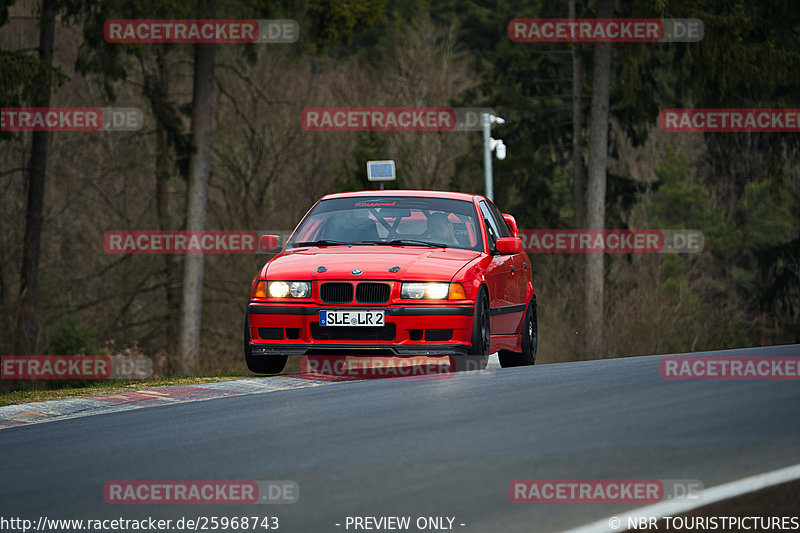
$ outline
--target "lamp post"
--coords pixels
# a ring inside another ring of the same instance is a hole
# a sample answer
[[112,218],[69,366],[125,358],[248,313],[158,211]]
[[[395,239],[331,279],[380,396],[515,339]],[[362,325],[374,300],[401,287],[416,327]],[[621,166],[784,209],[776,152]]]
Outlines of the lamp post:
[[486,113],[482,115],[482,127],[484,143],[484,164],[486,197],[493,201],[493,174],[491,152],[496,151],[497,158],[501,160],[505,159],[506,155],[506,147],[501,139],[493,139],[491,136],[491,123],[504,124],[505,120],[499,117]]

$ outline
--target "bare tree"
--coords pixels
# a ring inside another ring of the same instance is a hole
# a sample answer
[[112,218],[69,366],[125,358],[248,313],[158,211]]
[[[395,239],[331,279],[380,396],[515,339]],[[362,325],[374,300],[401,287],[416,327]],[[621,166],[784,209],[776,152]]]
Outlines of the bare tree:
[[[36,317],[39,261],[43,222],[43,210],[47,161],[48,131],[34,131],[33,136],[29,168],[24,246],[21,274],[20,299],[16,320],[17,349],[20,354],[32,354],[37,350],[38,330],[38,322]],[[42,0],[39,53],[40,61],[48,67],[52,66],[53,60],[55,18],[54,0]],[[50,87],[46,79],[41,79],[34,105],[38,107],[48,107],[50,103]]]
[[[205,226],[208,194],[209,160],[213,111],[213,97],[215,54],[215,44],[195,44],[192,121],[192,151],[189,164],[189,179],[187,197],[186,230],[204,230]],[[177,369],[180,374],[196,374],[200,345],[203,293],[204,256],[200,254],[189,254],[185,260],[178,352],[179,360]]]
[[[589,148],[587,212],[587,224],[589,229],[603,229],[605,224],[606,173],[607,169],[609,116],[609,93],[611,66],[611,43],[597,43],[594,50],[591,118]],[[604,253],[590,253],[586,255],[585,274],[585,321],[586,345],[589,356],[596,356],[603,350],[604,287]],[[610,18],[613,14],[613,0],[600,0],[597,9],[597,18]]]
[[[585,195],[583,173],[582,148],[582,107],[581,102],[582,80],[582,63],[577,43],[572,43],[571,48],[573,77],[572,84],[572,97],[573,135],[572,158],[573,200],[575,223],[575,228],[583,228],[585,221]],[[575,0],[569,0],[569,19],[576,18]]]
[[[156,208],[158,219],[158,226],[161,231],[175,229],[173,211],[170,207],[170,194],[169,185],[175,168],[173,152],[170,145],[170,141],[177,145],[175,137],[174,126],[170,121],[178,121],[168,101],[172,76],[167,61],[167,56],[163,47],[155,47],[156,68],[154,73],[149,73],[143,64],[142,69],[145,86],[145,91],[156,119]],[[165,292],[166,296],[167,316],[165,327],[168,354],[174,354],[177,341],[181,301],[182,297],[181,292],[183,257],[179,255],[164,254]],[[174,360],[174,355],[169,355],[168,364],[174,367],[179,366]]]

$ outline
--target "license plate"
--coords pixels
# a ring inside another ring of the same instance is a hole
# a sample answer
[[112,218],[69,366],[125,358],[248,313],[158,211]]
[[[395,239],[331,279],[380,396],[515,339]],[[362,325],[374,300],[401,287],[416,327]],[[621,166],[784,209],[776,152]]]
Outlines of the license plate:
[[382,310],[366,310],[324,311],[320,311],[320,326],[341,326],[372,327],[384,325],[384,316],[385,312]]

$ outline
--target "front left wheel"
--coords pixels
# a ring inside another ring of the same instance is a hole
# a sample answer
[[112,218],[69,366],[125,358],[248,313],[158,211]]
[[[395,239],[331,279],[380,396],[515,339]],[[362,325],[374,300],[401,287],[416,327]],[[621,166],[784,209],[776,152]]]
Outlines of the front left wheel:
[[244,352],[245,358],[248,368],[251,372],[262,374],[278,374],[283,370],[286,364],[288,357],[287,355],[254,356],[251,351],[250,342],[251,341],[249,323],[249,315],[246,314],[244,328]]
[[469,355],[465,356],[454,356],[456,371],[475,370],[482,370],[486,368],[488,361],[491,340],[490,331],[490,312],[488,295],[485,288],[481,287],[478,293],[475,306],[471,344]]

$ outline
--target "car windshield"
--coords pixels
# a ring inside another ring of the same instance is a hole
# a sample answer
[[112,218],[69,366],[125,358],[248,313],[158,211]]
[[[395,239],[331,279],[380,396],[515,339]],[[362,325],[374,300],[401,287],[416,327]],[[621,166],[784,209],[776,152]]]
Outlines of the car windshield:
[[411,197],[354,197],[338,198],[320,201],[304,219],[288,243],[288,247],[313,246],[331,246],[357,244],[378,245],[401,245],[427,247],[439,247],[481,250],[481,236],[477,221],[475,206],[470,201],[441,198]]

